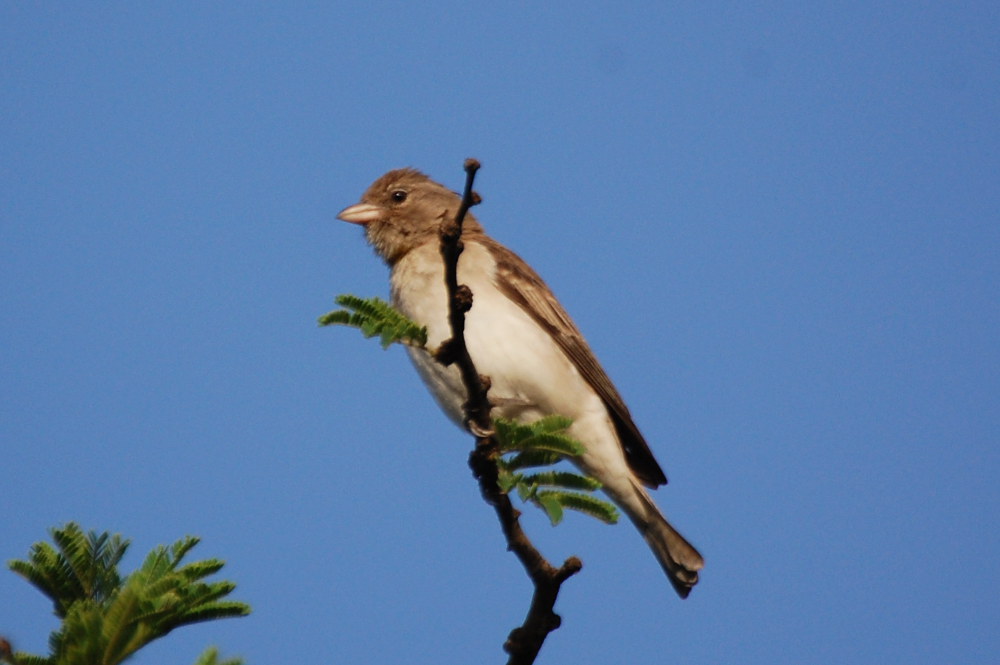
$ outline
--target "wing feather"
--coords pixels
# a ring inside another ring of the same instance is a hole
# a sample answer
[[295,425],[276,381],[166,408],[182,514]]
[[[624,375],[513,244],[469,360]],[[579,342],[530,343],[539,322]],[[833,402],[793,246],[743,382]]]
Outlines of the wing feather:
[[641,481],[649,487],[656,487],[667,483],[667,479],[645,440],[635,424],[622,398],[592,352],[579,330],[544,282],[522,259],[505,247],[484,234],[476,234],[474,241],[483,244],[494,256],[497,265],[496,280],[499,289],[549,332],[583,377],[597,393],[605,404],[615,426],[629,466]]

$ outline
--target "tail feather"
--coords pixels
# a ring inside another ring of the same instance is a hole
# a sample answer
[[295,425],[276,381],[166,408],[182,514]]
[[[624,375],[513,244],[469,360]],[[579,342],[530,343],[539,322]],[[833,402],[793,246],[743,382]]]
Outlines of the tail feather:
[[704,567],[704,560],[700,554],[666,519],[642,488],[637,488],[646,508],[644,519],[640,520],[633,517],[633,520],[662,567],[675,590],[681,598],[686,598],[698,580],[698,571]]

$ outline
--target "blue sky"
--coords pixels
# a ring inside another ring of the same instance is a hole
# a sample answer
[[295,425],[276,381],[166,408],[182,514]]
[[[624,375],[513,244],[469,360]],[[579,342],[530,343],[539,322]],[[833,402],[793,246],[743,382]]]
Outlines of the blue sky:
[[[0,432],[4,453],[1,559],[18,558],[51,527],[69,520],[133,538],[132,567],[150,547],[192,533],[204,538],[194,555],[223,557],[253,616],[183,629],[142,654],[136,663],[186,663],[211,642],[249,662],[498,662],[502,640],[527,609],[530,588],[465,466],[471,441],[439,413],[398,347],[385,352],[353,331],[315,326],[336,294],[386,295],[387,273],[354,227],[334,220],[382,171],[410,164],[459,189],[465,156],[482,160],[480,221],[541,272],[574,317],[626,399],[672,482],[655,499],[707,558],[702,582],[687,601],[678,601],[637,533],[572,515],[556,530],[529,512],[526,527],[552,561],[578,554],[586,565],[559,596],[564,626],[551,636],[538,663],[988,663],[998,653],[997,490],[1000,377],[1000,14],[995,3],[698,3],[555,3],[484,7],[460,3],[258,3],[5,3],[0,10]],[[12,573],[0,573],[0,631],[24,650],[42,651],[55,622],[44,598]]]

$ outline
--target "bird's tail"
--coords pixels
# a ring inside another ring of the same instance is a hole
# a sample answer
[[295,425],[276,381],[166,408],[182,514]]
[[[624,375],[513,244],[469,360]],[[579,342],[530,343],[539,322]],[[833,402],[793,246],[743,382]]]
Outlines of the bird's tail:
[[630,516],[656,557],[672,585],[681,598],[686,598],[698,580],[698,571],[704,567],[704,560],[700,554],[666,519],[644,489],[636,484],[635,488],[643,506],[643,513]]

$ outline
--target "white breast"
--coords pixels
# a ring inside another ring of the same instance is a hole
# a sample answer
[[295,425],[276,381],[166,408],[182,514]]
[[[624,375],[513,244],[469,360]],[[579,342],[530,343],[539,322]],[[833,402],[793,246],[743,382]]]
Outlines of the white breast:
[[[473,293],[473,306],[466,319],[466,342],[477,370],[491,378],[490,400],[498,406],[493,413],[527,422],[554,413],[577,419],[598,414],[607,419],[605,406],[551,337],[524,311],[500,292],[494,283],[495,263],[489,251],[477,243],[467,243],[459,263],[459,282],[468,285]],[[400,260],[392,270],[391,293],[394,305],[410,318],[428,328],[428,348],[433,350],[451,336],[442,263],[437,243],[428,243]],[[467,399],[456,367],[445,368],[423,351],[410,349],[410,355],[418,371],[445,412],[458,424],[462,421],[462,403]]]

